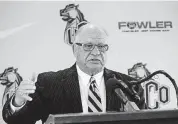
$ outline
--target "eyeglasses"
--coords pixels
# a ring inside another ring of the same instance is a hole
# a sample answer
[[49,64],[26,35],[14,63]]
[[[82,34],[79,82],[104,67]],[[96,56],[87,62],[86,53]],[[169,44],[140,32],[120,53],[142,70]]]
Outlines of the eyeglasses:
[[96,45],[98,49],[98,50],[102,52],[104,52],[108,50],[109,46],[106,44],[97,44],[99,45],[88,43],[85,44],[81,43],[74,43],[80,46],[83,46],[83,49],[86,51],[92,51],[95,47]]

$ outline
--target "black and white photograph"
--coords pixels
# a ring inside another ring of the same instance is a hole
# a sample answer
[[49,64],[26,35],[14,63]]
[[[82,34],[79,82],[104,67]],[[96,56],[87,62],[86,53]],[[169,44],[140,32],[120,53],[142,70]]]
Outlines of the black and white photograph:
[[66,1],[16,1],[0,1],[0,124],[78,124],[104,124],[174,124],[178,124],[178,58],[178,20],[177,16],[178,12],[178,1],[103,1],[105,0],[91,1],[72,0]]

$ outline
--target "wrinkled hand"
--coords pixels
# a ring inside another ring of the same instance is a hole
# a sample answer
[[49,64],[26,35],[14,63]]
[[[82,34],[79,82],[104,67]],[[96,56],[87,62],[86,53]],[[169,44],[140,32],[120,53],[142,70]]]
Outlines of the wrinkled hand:
[[15,97],[13,103],[14,106],[18,107],[22,105],[27,101],[32,101],[32,98],[28,95],[31,94],[35,93],[36,88],[35,84],[36,80],[36,77],[34,73],[32,77],[30,80],[23,80],[18,87],[17,91],[16,89]]

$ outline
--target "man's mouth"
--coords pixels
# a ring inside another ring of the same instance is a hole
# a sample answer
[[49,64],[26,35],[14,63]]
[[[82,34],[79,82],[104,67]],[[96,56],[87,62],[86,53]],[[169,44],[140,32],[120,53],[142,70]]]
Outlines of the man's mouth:
[[98,59],[91,59],[88,61],[96,63],[100,62],[100,60]]

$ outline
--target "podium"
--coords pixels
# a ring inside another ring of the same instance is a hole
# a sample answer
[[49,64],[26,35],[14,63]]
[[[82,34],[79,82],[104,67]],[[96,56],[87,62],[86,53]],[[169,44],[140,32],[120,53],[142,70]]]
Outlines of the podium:
[[175,110],[141,110],[134,112],[114,112],[100,113],[82,114],[84,113],[67,114],[53,115],[49,115],[49,116],[45,124],[178,124],[178,109],[173,109]]

